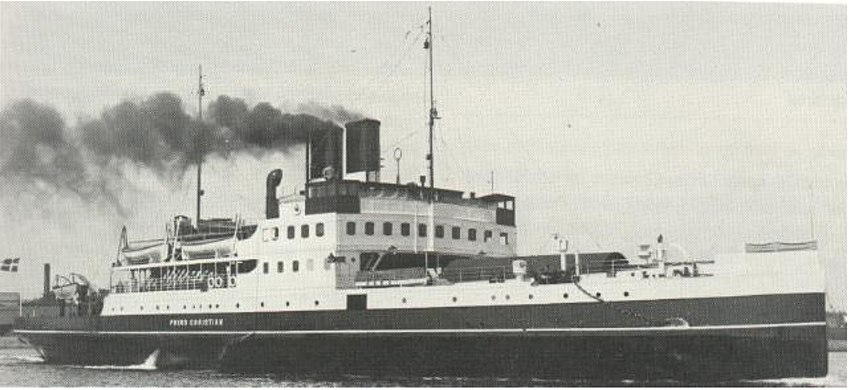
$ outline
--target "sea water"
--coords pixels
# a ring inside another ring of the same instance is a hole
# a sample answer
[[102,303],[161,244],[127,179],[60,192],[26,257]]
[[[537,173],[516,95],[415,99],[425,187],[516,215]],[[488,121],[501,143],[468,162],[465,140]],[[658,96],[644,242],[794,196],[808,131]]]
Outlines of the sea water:
[[421,377],[399,378],[374,378],[363,376],[344,376],[334,377],[290,376],[283,374],[240,374],[224,373],[213,370],[189,370],[167,371],[159,370],[150,363],[127,367],[113,366],[66,366],[45,364],[34,350],[28,349],[0,349],[0,387],[61,387],[65,386],[76,387],[88,386],[101,387],[325,387],[386,387],[409,386],[461,387],[465,386],[482,387],[493,386],[504,387],[527,386],[552,387],[602,386],[732,386],[847,387],[847,367],[846,352],[829,352],[829,375],[824,378],[791,378],[757,381],[746,381],[727,383],[688,383],[673,381],[652,382],[636,381],[592,382],[576,381],[494,378]]

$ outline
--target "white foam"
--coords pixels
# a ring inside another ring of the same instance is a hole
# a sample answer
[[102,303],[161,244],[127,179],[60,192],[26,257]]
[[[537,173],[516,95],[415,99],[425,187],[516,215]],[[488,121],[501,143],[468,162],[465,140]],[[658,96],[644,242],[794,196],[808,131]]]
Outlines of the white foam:
[[143,363],[135,365],[121,366],[112,365],[92,366],[82,366],[86,369],[111,370],[129,370],[148,371],[152,371],[157,369],[156,362],[159,356],[160,352],[157,348],[150,356],[149,355]]

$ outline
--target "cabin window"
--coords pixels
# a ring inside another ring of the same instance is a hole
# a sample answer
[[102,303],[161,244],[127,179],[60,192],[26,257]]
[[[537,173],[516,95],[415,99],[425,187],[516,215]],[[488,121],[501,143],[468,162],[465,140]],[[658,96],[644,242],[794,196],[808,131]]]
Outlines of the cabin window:
[[504,232],[500,233],[500,243],[503,245],[507,245],[509,244],[508,233],[502,233]]
[[308,259],[306,265],[306,270],[309,271],[313,271],[314,269],[314,260],[312,259]]
[[383,234],[387,236],[391,236],[393,228],[392,223],[388,222],[385,222],[383,225]]
[[279,273],[283,273],[284,271],[284,264],[282,261],[278,261],[277,264],[277,272]]
[[316,225],[316,229],[315,233],[317,237],[321,237],[324,236],[324,223],[317,223]]
[[298,260],[294,260],[292,264],[292,272],[298,272],[299,270],[299,262]]
[[438,238],[443,238],[444,236],[444,226],[440,225],[437,225],[435,228],[435,237]]
[[493,238],[493,236],[492,231],[488,230],[485,230],[484,233],[484,242],[487,243],[491,242]]
[[470,229],[468,229],[468,240],[471,241],[476,241],[476,229],[472,228]]
[[294,239],[295,235],[295,227],[290,225],[290,226],[287,227],[287,238],[290,239]]
[[268,274],[269,272],[269,266],[267,262],[264,262],[263,265],[263,272],[264,274]]
[[427,225],[425,224],[419,224],[418,227],[418,236],[421,237],[426,237],[427,235]]
[[365,234],[368,235],[373,235],[374,233],[374,223],[372,222],[366,222],[365,225]]
[[305,224],[301,226],[301,237],[304,238],[308,238],[309,236],[309,225]]
[[461,237],[461,228],[457,226],[453,226],[452,229],[452,239],[460,239]]
[[263,229],[263,241],[273,241],[278,239],[279,235],[279,229],[276,227],[272,227],[274,228],[269,228]]
[[402,223],[401,226],[401,235],[405,237],[409,236],[410,234],[410,224],[408,223]]
[[346,233],[349,235],[355,235],[356,233],[356,223],[354,222],[347,222],[346,225]]

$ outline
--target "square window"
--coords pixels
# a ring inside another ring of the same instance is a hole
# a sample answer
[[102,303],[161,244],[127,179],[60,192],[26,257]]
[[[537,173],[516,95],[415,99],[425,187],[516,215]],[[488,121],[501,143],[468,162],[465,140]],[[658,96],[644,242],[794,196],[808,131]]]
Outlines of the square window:
[[365,234],[368,235],[373,235],[374,233],[374,223],[372,222],[366,222],[365,225]]
[[476,241],[476,229],[471,228],[473,229],[468,229],[468,240],[471,241]]
[[355,235],[356,233],[356,223],[354,222],[347,222],[346,225],[346,233],[349,235]]
[[293,239],[295,236],[295,227],[290,225],[290,226],[287,227],[287,238],[289,239]]
[[284,264],[282,261],[278,261],[277,266],[277,272],[279,273],[283,273],[284,271]]
[[508,233],[501,232],[499,236],[500,236],[500,240],[502,245],[508,245],[509,243],[508,237]]
[[305,224],[301,226],[301,237],[304,238],[308,238],[309,236],[309,225]]
[[444,226],[440,225],[437,225],[435,228],[435,237],[438,238],[443,238],[444,236]]
[[410,235],[410,224],[408,223],[402,223],[401,226],[401,235],[406,237]]
[[452,229],[452,239],[460,239],[461,237],[461,228],[457,226],[453,226]]
[[485,230],[484,235],[484,242],[486,242],[487,243],[492,241],[493,237],[492,231],[489,230]]
[[392,230],[393,228],[392,223],[388,222],[385,222],[383,225],[383,234],[387,236],[393,235],[392,234]]
[[268,274],[269,272],[269,266],[267,262],[264,262],[263,265],[263,272],[264,274]]
[[418,227],[418,236],[421,237],[427,237],[427,225],[425,224],[419,224]]
[[324,234],[324,223],[317,223],[315,233],[317,237],[322,237]]

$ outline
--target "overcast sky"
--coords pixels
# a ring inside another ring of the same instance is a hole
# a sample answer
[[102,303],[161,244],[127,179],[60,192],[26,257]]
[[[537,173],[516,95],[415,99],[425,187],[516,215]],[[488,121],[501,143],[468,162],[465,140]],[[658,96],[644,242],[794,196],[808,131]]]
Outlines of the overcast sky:
[[[637,3],[434,3],[436,101],[441,116],[436,133],[436,186],[487,193],[492,170],[497,191],[517,196],[520,254],[549,253],[551,233],[560,232],[588,251],[617,250],[633,256],[638,244],[651,242],[660,233],[698,258],[742,250],[745,242],[820,240],[821,260],[828,270],[829,304],[846,309],[846,11],[845,5]],[[401,176],[407,182],[424,173],[427,127],[425,55],[419,34],[427,15],[427,3],[262,4],[58,3],[40,4],[0,3],[0,106],[26,97],[56,107],[70,126],[126,99],[142,99],[162,90],[177,93],[194,115],[197,64],[203,63],[208,97],[226,94],[294,110],[303,103],[335,105],[381,120],[385,180],[394,178],[393,147],[402,147]],[[122,225],[129,225],[131,238],[159,234],[170,215],[193,212],[192,173],[176,184],[164,182],[143,169],[122,164],[132,184],[120,197],[133,210],[126,218],[64,192],[45,198],[4,186],[0,193],[0,257],[22,257],[21,283],[31,295],[40,292],[40,263],[50,261],[59,273],[76,269],[105,282]],[[295,152],[208,162],[205,172],[205,215],[261,217],[265,176],[274,167],[296,168]]]

